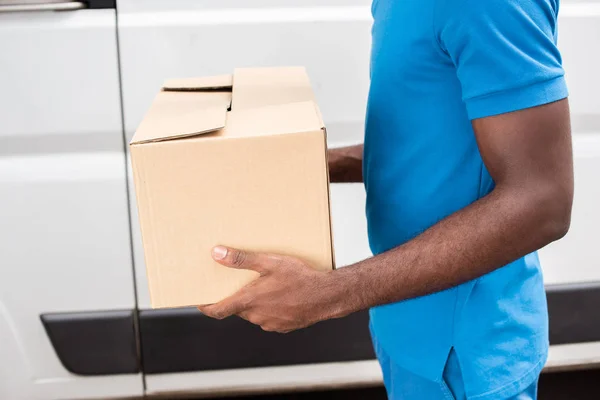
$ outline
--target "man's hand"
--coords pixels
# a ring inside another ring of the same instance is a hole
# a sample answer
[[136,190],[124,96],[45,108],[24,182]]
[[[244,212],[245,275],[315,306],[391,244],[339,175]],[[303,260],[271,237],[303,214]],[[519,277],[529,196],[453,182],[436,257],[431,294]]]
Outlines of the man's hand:
[[213,258],[223,265],[232,268],[254,270],[261,276],[230,297],[216,304],[198,307],[200,311],[210,317],[222,319],[233,315],[237,315],[259,326],[264,330],[285,333],[312,325],[320,321],[341,316],[336,309],[337,295],[329,273],[316,271],[302,261],[291,257],[268,254],[254,253],[219,246],[213,249]]
[[328,161],[330,180],[333,183],[352,183],[363,182],[362,166],[363,158],[363,144],[352,146],[330,149],[328,152]]

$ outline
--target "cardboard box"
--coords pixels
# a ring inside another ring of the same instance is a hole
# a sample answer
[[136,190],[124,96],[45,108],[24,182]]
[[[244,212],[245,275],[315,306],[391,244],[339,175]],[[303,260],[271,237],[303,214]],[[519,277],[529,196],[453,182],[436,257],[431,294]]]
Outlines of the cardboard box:
[[158,94],[130,143],[132,163],[152,306],[156,308],[185,306],[215,303],[234,293],[257,277],[255,272],[226,268],[211,260],[211,248],[220,244],[248,250],[280,253],[300,257],[319,270],[331,270],[334,266],[331,229],[325,128],[304,68],[284,68],[238,69],[233,75],[200,78],[168,80]]

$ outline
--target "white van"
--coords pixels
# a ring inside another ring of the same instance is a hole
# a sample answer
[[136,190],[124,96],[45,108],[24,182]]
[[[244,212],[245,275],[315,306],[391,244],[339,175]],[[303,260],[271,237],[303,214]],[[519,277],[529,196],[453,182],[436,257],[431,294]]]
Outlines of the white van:
[[[240,66],[307,65],[329,130],[330,146],[350,144],[361,141],[367,92],[371,18],[369,0],[89,0],[85,1],[37,0],[0,0],[0,399],[79,399],[216,394],[381,384],[381,376],[371,348],[365,312],[287,335],[269,334],[236,318],[216,322],[202,316],[194,309],[152,311],[150,305],[126,145],[164,78],[225,73]],[[600,218],[600,53],[591,51],[600,39],[600,1],[562,0],[559,38],[571,94],[576,174],[576,194],[571,232],[565,239],[541,251],[550,307],[551,351],[547,370],[590,367],[600,362],[600,259],[598,233]],[[336,257],[340,266],[369,256],[364,215],[364,192],[361,185],[332,185]]]

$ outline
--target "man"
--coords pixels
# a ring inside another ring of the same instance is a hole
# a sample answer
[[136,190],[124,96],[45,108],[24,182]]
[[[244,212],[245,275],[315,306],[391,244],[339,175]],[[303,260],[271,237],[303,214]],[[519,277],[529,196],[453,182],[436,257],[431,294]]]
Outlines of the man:
[[287,332],[370,307],[372,336],[390,399],[463,399],[536,399],[538,377],[546,360],[548,345],[547,311],[541,270],[535,250],[565,235],[569,227],[573,190],[572,155],[567,91],[556,43],[558,0],[375,0],[370,88],[364,149],[360,146],[330,150],[331,179],[335,182],[364,182],[367,193],[367,212],[370,244],[375,257],[329,273],[315,272],[301,261],[289,257],[245,252],[218,246],[212,256],[227,267],[257,270],[262,276],[230,298],[200,310],[219,319],[236,314],[270,331]]

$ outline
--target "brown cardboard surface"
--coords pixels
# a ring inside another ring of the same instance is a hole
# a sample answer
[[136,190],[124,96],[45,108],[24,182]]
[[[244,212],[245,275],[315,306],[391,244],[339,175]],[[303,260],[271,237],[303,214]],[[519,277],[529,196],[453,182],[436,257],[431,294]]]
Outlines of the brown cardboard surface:
[[233,78],[234,83],[232,105],[235,110],[298,102],[311,101],[315,102],[314,96],[309,79],[304,68],[300,67],[291,67],[287,68],[258,68],[236,69]]
[[234,110],[229,113],[226,126],[223,133],[224,137],[235,137],[268,135],[305,132],[322,130],[324,128],[319,114],[317,113],[314,102],[302,102],[296,103],[283,104],[250,109]]
[[220,129],[225,127],[227,112],[231,102],[231,93],[179,92],[171,92],[161,91],[155,99],[131,141],[132,144],[164,140],[196,135]]
[[[210,254],[212,247],[221,244],[249,250],[273,252],[300,257],[319,270],[333,269],[333,255],[330,218],[325,132],[319,110],[313,98],[305,71],[300,68],[236,70],[233,79],[233,109],[227,111],[232,93],[203,90],[217,81],[212,78],[170,83],[174,87],[195,87],[196,91],[160,92],[131,142],[131,153],[152,306],[156,308],[209,304],[222,300],[256,278],[255,272],[229,269],[214,262]],[[249,93],[262,93],[253,102]],[[237,95],[241,105],[235,103]]]

